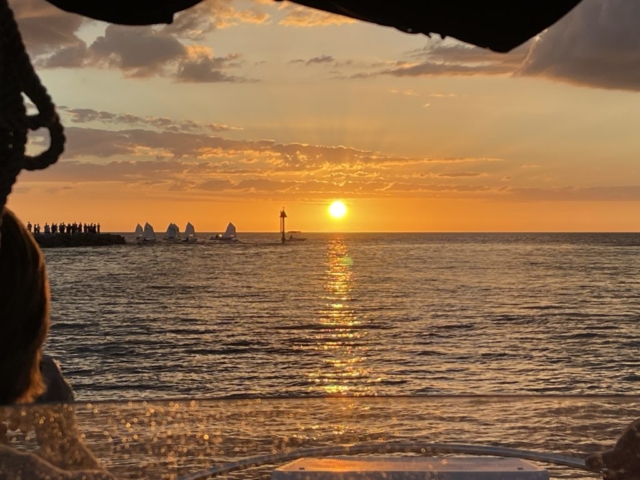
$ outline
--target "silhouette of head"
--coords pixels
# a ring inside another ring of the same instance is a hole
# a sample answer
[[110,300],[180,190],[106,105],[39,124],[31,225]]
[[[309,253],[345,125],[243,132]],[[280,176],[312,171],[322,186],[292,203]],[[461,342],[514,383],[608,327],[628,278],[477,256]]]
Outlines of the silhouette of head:
[[40,371],[41,348],[47,334],[49,323],[49,290],[44,261],[41,251],[33,238],[13,213],[5,208],[2,212],[2,218],[0,244],[0,404],[31,402],[45,389]]

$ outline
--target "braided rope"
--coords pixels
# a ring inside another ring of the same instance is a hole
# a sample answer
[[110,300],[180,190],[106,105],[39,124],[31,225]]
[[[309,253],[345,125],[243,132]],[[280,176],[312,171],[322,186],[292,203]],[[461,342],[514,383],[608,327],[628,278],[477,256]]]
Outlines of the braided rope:
[[[31,171],[44,169],[56,162],[64,150],[65,137],[55,106],[35,71],[26,50],[12,11],[6,0],[0,0],[0,212],[4,207],[19,173],[23,169]],[[43,127],[49,131],[50,141],[49,148],[36,156],[29,156],[25,154],[29,130],[36,130]],[[27,115],[23,94],[31,100],[38,110],[36,115]]]

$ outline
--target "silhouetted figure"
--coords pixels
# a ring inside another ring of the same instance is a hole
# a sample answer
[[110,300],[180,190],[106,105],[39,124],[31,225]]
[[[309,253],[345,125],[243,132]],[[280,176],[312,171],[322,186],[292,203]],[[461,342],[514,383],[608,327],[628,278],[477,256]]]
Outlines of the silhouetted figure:
[[32,224],[29,222],[27,222],[27,229],[29,232],[30,234],[32,231]]
[[51,232],[51,227],[46,223],[45,222],[44,229],[44,233],[46,234],[50,234]]
[[100,233],[100,223],[98,223],[96,227],[96,230],[99,235]]

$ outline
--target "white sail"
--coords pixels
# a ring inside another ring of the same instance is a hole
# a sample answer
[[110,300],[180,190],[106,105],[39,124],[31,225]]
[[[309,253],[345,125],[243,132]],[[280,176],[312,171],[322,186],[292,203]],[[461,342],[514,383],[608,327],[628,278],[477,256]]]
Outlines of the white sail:
[[195,233],[195,229],[193,225],[191,223],[187,223],[186,227],[185,228],[185,238],[181,241],[188,243],[197,243],[198,240]]
[[142,237],[143,235],[143,229],[141,225],[139,224],[137,224],[135,229],[135,233],[136,237]]
[[148,223],[146,223],[144,229],[144,234],[143,236],[146,241],[153,241],[156,239],[154,230],[152,226]]
[[174,223],[171,223],[168,227],[165,236],[165,240],[178,240],[180,237],[179,227]]
[[236,228],[233,223],[230,222],[227,227],[226,231],[225,232],[222,236],[222,238],[227,239],[231,239],[236,238]]

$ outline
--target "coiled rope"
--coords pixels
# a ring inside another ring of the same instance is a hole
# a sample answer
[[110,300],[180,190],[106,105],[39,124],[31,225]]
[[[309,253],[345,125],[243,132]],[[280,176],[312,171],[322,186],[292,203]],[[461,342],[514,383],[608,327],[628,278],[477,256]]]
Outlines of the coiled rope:
[[[51,98],[36,73],[28,55],[12,11],[6,0],[0,0],[0,212],[4,207],[21,170],[31,171],[44,169],[56,162],[64,150],[65,138],[63,128]],[[45,128],[49,131],[50,141],[48,149],[35,156],[25,155],[29,130],[35,130]],[[37,114],[28,116],[25,104],[25,96],[37,107]]]

